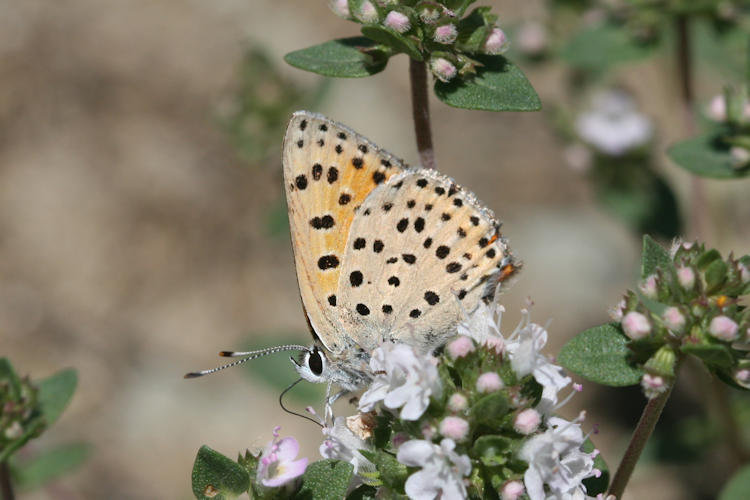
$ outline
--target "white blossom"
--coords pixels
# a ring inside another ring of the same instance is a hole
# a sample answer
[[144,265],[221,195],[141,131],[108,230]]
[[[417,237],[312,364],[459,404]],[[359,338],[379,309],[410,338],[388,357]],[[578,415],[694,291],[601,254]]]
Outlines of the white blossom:
[[394,343],[385,343],[373,351],[370,362],[370,368],[376,375],[368,390],[360,398],[359,407],[360,411],[367,412],[372,410],[378,402],[382,401],[385,406],[390,409],[401,408],[400,418],[404,420],[416,420],[420,418],[429,405],[430,396],[442,393],[435,359],[430,354],[417,354],[410,345]]
[[362,471],[374,471],[374,465],[358,452],[359,450],[372,448],[365,441],[353,433],[347,425],[347,419],[344,417],[336,417],[332,426],[327,426],[323,428],[323,433],[325,438],[319,449],[320,454],[325,458],[336,459],[351,463],[354,467],[354,473],[356,474]]
[[653,127],[651,121],[644,115],[637,111],[632,98],[624,92],[614,90],[598,94],[593,100],[591,109],[580,114],[576,120],[575,127],[579,137],[601,152],[613,156],[620,156],[633,149],[644,145],[649,142],[653,134]]
[[416,500],[431,500],[436,498],[453,499],[466,498],[466,490],[463,480],[463,476],[468,476],[471,471],[471,462],[468,456],[455,453],[455,442],[451,439],[445,438],[438,445],[426,440],[414,440],[406,442],[399,447],[397,455],[397,460],[404,465],[421,467],[421,470],[408,477],[405,486],[405,491],[409,498]]

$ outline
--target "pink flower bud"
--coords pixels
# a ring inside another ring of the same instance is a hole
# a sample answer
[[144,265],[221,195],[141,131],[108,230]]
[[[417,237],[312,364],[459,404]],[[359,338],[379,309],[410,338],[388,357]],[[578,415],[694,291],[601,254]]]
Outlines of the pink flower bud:
[[347,0],[329,0],[329,8],[338,16],[344,18],[350,18],[350,13]]
[[453,439],[454,441],[458,441],[462,440],[468,435],[469,425],[467,421],[461,418],[453,416],[448,416],[442,420],[439,427],[439,431],[442,436]]
[[740,368],[735,373],[735,381],[740,385],[747,388],[750,388],[750,368]]
[[392,11],[387,14],[384,23],[384,25],[400,33],[404,33],[408,31],[411,27],[409,19],[407,16],[397,11]]
[[447,82],[456,76],[457,70],[455,66],[451,62],[444,58],[439,57],[431,60],[430,67],[431,65],[431,70],[435,77],[440,81]]
[[678,281],[680,285],[684,290],[689,291],[693,289],[695,285],[695,274],[691,267],[679,267],[677,270],[677,275]]
[[609,309],[608,313],[613,320],[617,322],[621,322],[623,318],[623,311],[626,306],[626,302],[623,298],[617,305]]
[[666,327],[670,330],[676,333],[680,333],[683,329],[685,325],[686,320],[684,316],[677,307],[672,306],[666,309],[663,314],[663,320]]
[[422,21],[427,24],[432,24],[436,22],[440,17],[440,12],[436,7],[427,7],[423,8],[419,15]]
[[738,167],[743,167],[750,162],[750,150],[743,147],[737,146],[732,146],[730,149],[730,154],[732,161],[733,166]]
[[713,318],[710,323],[709,328],[709,333],[715,338],[726,341],[732,341],[738,338],[738,327],[737,323],[727,316],[721,315]]
[[651,299],[657,299],[657,282],[656,275],[651,274],[639,285],[639,289],[644,296]]
[[468,406],[468,402],[465,396],[459,393],[454,393],[449,399],[447,405],[449,409],[453,412],[458,413],[464,411]]
[[501,490],[501,500],[517,500],[523,495],[525,491],[523,483],[519,481],[513,480],[515,481],[510,481],[504,484]]
[[497,373],[493,372],[488,372],[479,376],[476,383],[477,390],[482,393],[487,393],[494,392],[504,387],[501,379]]
[[460,336],[449,343],[447,347],[447,350],[451,358],[455,360],[459,358],[464,357],[475,350],[474,342],[468,337],[464,336]]
[[486,53],[495,55],[503,52],[506,46],[507,38],[504,32],[500,28],[494,27],[490,34],[485,42],[484,49]]
[[370,1],[366,0],[360,6],[359,11],[356,16],[360,21],[367,23],[374,23],[378,21],[378,14],[377,10],[374,6]]
[[727,110],[725,98],[723,94],[718,94],[712,98],[709,105],[707,109],[707,114],[710,119],[717,122],[722,122],[726,121],[727,117],[726,109]]
[[444,24],[435,28],[434,39],[437,43],[447,44],[453,43],[456,39],[458,34],[455,25],[451,24]]
[[516,415],[513,426],[517,432],[524,435],[528,435],[536,431],[541,422],[541,415],[535,410],[530,408],[522,411],[517,415]]
[[642,314],[634,311],[626,314],[623,318],[621,323],[624,333],[630,338],[634,340],[638,340],[647,336],[651,331],[651,326],[648,319]]

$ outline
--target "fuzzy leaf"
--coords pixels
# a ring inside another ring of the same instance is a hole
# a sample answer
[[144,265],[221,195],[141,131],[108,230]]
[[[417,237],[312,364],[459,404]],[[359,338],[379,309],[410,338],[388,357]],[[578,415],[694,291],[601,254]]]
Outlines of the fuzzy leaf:
[[734,362],[733,358],[729,350],[726,346],[719,344],[691,344],[688,343],[681,345],[680,350],[686,354],[691,354],[697,357],[703,361],[708,365],[720,368],[728,368],[732,366]]
[[570,64],[584,69],[601,71],[615,64],[638,60],[649,56],[654,52],[655,46],[641,44],[633,40],[625,30],[609,24],[602,24],[582,30],[574,37],[569,42],[561,51],[561,57]]
[[363,484],[353,490],[348,496],[347,494],[346,500],[377,500],[377,490],[375,487]]
[[660,268],[666,272],[670,270],[672,266],[672,260],[668,252],[652,238],[648,235],[644,235],[643,240],[643,247],[641,261],[641,276],[643,279],[656,272],[656,268]]
[[750,463],[737,471],[725,485],[719,495],[718,500],[743,500],[747,499],[748,491],[750,491]]
[[382,451],[369,451],[363,450],[359,452],[375,465],[378,473],[378,479],[391,490],[403,492],[403,487],[408,475],[408,471],[405,465],[401,464],[394,456]]
[[284,57],[285,61],[294,67],[329,77],[351,78],[366,77],[381,72],[387,64],[388,56],[384,51],[375,49],[376,44],[370,39],[363,37],[351,37],[333,40],[317,45],[288,53]]
[[587,330],[579,334],[564,345],[557,359],[560,364],[567,369],[591,381],[608,386],[620,387],[638,384],[643,373],[641,370],[630,365],[627,358],[630,351],[627,346],[628,339],[621,331],[618,323],[608,323]]
[[750,176],[750,167],[735,168],[728,146],[724,144],[714,135],[709,134],[678,142],[669,148],[667,152],[670,158],[680,167],[698,176],[719,179],[732,179]]
[[[594,467],[602,472],[599,477],[593,477],[583,480],[583,483],[586,487],[586,493],[590,496],[594,496],[606,492],[609,485],[610,477],[610,472],[608,467],[600,452],[594,459]],[[582,452],[591,453],[596,448],[595,444],[589,439],[587,439],[582,446]]]
[[407,54],[409,57],[421,62],[423,58],[415,41],[389,28],[376,25],[368,25],[362,27],[361,31],[364,36],[379,43],[392,48],[394,52]]
[[472,454],[480,458],[484,464],[488,466],[501,465],[505,462],[503,454],[509,448],[511,443],[509,439],[503,436],[495,435],[486,435],[478,438],[475,442],[472,448]]
[[51,426],[59,417],[70,401],[77,386],[77,373],[75,369],[66,369],[38,382],[39,392],[39,400],[46,425]]
[[517,66],[502,56],[477,56],[476,58],[483,66],[477,67],[477,74],[472,78],[463,79],[455,78],[449,82],[436,81],[434,88],[436,94],[439,99],[450,106],[467,109],[491,111],[536,111],[541,109],[541,103],[536,92],[525,76]]
[[200,500],[226,500],[235,498],[248,490],[250,484],[248,472],[243,466],[205,445],[199,449],[192,472],[192,487],[195,497]]
[[326,459],[309,464],[302,478],[303,482],[299,491],[294,498],[308,500],[321,500],[337,498],[344,498],[353,474],[353,467],[350,463],[331,459]]
[[86,443],[72,443],[59,446],[42,452],[31,458],[15,464],[14,470],[20,489],[33,489],[74,470],[87,460],[91,453],[91,446]]
[[509,407],[509,403],[507,398],[503,392],[495,392],[485,396],[480,399],[472,406],[470,411],[473,419],[479,422],[491,424],[501,421],[505,416]]

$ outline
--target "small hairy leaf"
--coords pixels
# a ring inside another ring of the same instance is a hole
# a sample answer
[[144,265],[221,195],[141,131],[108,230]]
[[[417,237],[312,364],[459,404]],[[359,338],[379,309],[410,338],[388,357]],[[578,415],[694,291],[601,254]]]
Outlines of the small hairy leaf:
[[363,26],[361,30],[364,36],[370,39],[392,48],[394,52],[407,54],[409,57],[421,62],[423,58],[415,41],[397,32],[392,29],[376,25]]
[[703,361],[708,365],[720,368],[728,368],[733,365],[734,360],[729,350],[726,346],[719,344],[693,344],[685,343],[679,349],[686,354],[691,354],[697,357]]
[[668,272],[672,266],[672,260],[668,252],[652,238],[648,235],[644,235],[643,240],[643,247],[641,261],[641,277],[644,279],[655,272],[657,268],[661,268],[663,272]]
[[735,168],[728,144],[723,144],[715,135],[709,134],[678,142],[669,148],[667,152],[670,158],[680,167],[698,176],[719,179],[732,179],[750,176],[750,167]]
[[495,423],[501,421],[505,416],[509,407],[509,403],[507,398],[503,392],[494,392],[481,398],[472,406],[470,411],[472,418],[478,422],[489,423]]
[[192,471],[192,487],[195,497],[200,500],[226,500],[235,498],[248,490],[250,484],[248,472],[243,466],[205,445],[199,449]]
[[72,443],[59,446],[39,453],[35,456],[22,462],[16,462],[14,469],[18,484],[23,489],[32,489],[38,487],[75,469],[88,459],[91,452],[91,446],[86,443]]
[[634,367],[629,364],[627,358],[629,351],[626,345],[628,341],[617,323],[608,323],[587,330],[579,334],[564,345],[557,359],[560,364],[567,369],[591,381],[609,386],[621,387],[638,384],[643,373],[640,369]]
[[350,482],[353,472],[353,467],[350,463],[331,459],[326,459],[309,464],[302,478],[302,485],[295,498],[307,500],[324,500],[338,498],[344,498]]
[[536,111],[541,109],[541,103],[536,92],[526,77],[518,67],[502,56],[477,56],[476,59],[483,65],[477,68],[477,74],[472,78],[462,79],[458,77],[448,82],[435,81],[434,89],[436,94],[439,99],[450,106],[467,109],[491,111]]
[[366,37],[352,37],[333,40],[317,45],[288,53],[284,57],[285,61],[292,66],[328,77],[353,78],[370,76],[383,70],[387,64],[388,56],[384,51],[375,49],[376,43]]
[[70,401],[77,386],[77,373],[75,369],[65,369],[47,378],[43,379],[38,382],[39,392],[39,400],[46,425],[51,426],[59,417]]

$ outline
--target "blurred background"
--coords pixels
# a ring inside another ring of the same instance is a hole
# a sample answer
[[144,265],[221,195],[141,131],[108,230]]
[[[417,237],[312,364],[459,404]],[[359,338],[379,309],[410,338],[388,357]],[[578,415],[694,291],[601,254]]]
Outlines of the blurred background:
[[[328,81],[284,64],[283,54],[333,38],[356,35],[358,26],[334,16],[322,1],[268,0],[142,0],[98,1],[0,0],[0,356],[8,356],[20,374],[40,378],[66,367],[77,368],[80,386],[68,410],[46,435],[23,450],[21,458],[58,442],[88,442],[90,458],[71,475],[18,495],[23,499],[190,499],[190,467],[202,443],[230,456],[265,445],[275,424],[303,441],[303,454],[315,460],[321,437],[317,426],[281,411],[276,398],[296,375],[285,355],[197,380],[182,380],[185,372],[219,365],[218,351],[309,340],[298,294],[282,191],[280,153],[284,125],[293,109],[313,109],[353,128],[412,164],[416,162],[405,55],[394,58],[384,72],[367,79]],[[545,110],[537,113],[469,112],[430,101],[438,168],[472,190],[504,221],[504,233],[525,265],[519,281],[501,299],[507,309],[505,329],[514,327],[529,296],[535,302],[531,318],[550,325],[550,355],[579,331],[608,320],[607,311],[637,279],[641,234],[604,206],[560,126],[560,110],[578,109],[592,96],[570,93],[575,79],[563,65],[520,56],[515,59],[539,93]],[[723,480],[724,451],[701,449],[716,414],[696,397],[712,389],[706,380],[685,380],[668,406],[661,431],[635,475],[627,498],[710,499]],[[656,171],[671,186],[676,202],[669,208],[685,221],[691,201],[690,176],[670,163],[664,152],[668,144],[688,136],[676,89],[675,69],[669,58],[655,57],[611,70],[603,83],[626,91],[653,125],[651,152]],[[586,428],[600,428],[595,440],[611,467],[616,466],[644,402],[637,389],[602,390],[584,383],[584,392],[565,407],[567,417],[587,408]],[[707,181],[709,244],[738,255],[750,252],[750,180],[729,182]],[[544,1],[481,1],[493,7],[510,34],[529,21],[555,24]],[[696,93],[704,102],[720,91],[728,74],[697,64]],[[286,403],[298,411],[320,398],[320,387],[295,388]],[[694,440],[675,449],[676,431]],[[746,396],[736,404],[750,409]]]

